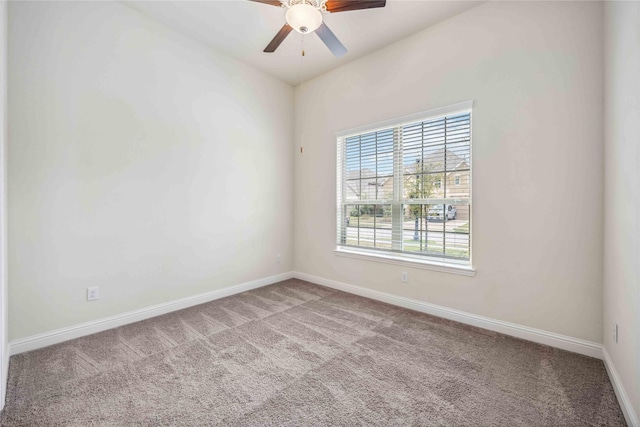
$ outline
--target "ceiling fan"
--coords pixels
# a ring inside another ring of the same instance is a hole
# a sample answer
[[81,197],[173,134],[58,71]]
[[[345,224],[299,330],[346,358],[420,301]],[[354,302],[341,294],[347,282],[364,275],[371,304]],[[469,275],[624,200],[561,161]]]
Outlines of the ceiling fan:
[[387,0],[249,0],[256,2],[286,8],[286,22],[263,52],[273,53],[292,30],[305,34],[315,32],[334,55],[339,58],[348,51],[323,21],[322,14],[364,9],[384,7]]

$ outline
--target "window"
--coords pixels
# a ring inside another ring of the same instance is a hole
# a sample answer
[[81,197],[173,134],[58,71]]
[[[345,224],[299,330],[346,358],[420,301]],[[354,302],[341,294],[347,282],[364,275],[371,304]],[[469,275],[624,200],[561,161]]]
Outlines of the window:
[[397,260],[458,267],[471,267],[471,101],[398,120],[344,132],[338,135],[337,196],[337,240],[338,252],[368,255]]

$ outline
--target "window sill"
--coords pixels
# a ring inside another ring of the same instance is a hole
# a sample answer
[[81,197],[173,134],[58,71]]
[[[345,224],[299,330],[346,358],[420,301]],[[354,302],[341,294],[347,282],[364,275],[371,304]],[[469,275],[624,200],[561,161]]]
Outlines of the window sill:
[[429,260],[411,259],[399,256],[395,256],[391,254],[373,253],[367,251],[342,248],[338,248],[334,250],[336,256],[365,260],[368,261],[379,262],[415,268],[423,269],[466,276],[473,277],[477,271],[472,267],[468,266],[461,266]]

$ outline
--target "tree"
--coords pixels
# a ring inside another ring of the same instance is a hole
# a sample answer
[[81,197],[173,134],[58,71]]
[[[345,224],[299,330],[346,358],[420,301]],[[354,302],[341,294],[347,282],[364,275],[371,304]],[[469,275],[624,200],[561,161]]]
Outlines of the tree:
[[[431,166],[420,159],[417,159],[415,164],[410,166],[411,170],[411,174],[406,176],[404,182],[404,189],[409,199],[425,199],[431,197],[434,191],[436,182],[439,178],[438,174],[430,174]],[[412,205],[409,205],[410,212],[415,218],[414,240],[419,240],[419,219],[425,217],[424,205]]]

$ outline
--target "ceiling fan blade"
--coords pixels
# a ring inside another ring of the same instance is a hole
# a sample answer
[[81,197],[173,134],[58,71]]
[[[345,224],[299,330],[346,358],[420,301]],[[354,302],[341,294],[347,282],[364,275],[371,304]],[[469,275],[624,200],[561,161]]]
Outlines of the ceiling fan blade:
[[347,50],[325,23],[323,22],[318,29],[315,30],[316,33],[333,54],[338,58],[346,54]]
[[385,7],[386,3],[386,0],[327,0],[326,5],[327,11],[332,13],[356,10],[364,9]]
[[282,3],[278,0],[248,0],[254,2],[266,4],[275,6],[280,7],[282,6]]
[[264,52],[271,53],[275,51],[292,30],[293,28],[286,23],[279,31],[276,35],[264,50]]

